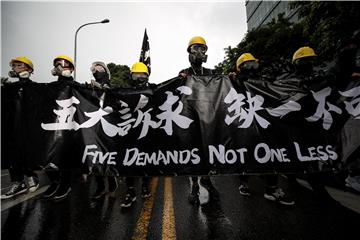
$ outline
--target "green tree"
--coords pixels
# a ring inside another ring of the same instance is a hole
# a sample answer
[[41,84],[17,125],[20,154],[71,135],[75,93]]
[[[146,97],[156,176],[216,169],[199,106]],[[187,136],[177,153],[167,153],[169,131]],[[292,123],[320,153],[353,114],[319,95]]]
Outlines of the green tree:
[[106,65],[109,69],[111,74],[111,78],[110,81],[112,86],[115,87],[128,87],[131,85],[129,84],[130,78],[130,68],[126,65],[118,65],[114,63],[110,63]]
[[249,31],[241,42],[234,48],[229,47],[225,48],[225,54],[226,56],[224,61],[215,67],[219,72],[220,68],[226,74],[232,71],[235,71],[236,61],[239,56],[243,53],[248,52],[252,53],[255,57],[260,59],[261,64],[264,68],[267,65],[276,64],[285,57],[290,58],[295,50],[307,40],[302,35],[302,30],[300,25],[293,26],[287,19],[283,18],[283,15],[279,15],[278,21],[273,20],[273,21],[260,28]]
[[311,43],[322,60],[329,60],[333,59],[336,51],[335,51],[339,41],[342,41],[350,37],[355,30],[360,29],[360,2],[352,1],[298,1],[290,3],[292,8],[298,8],[298,15],[302,18],[301,22],[303,29],[303,35],[308,36]]
[[248,52],[252,53],[255,57],[260,59],[261,64],[264,68],[271,67],[275,75],[285,67],[289,66],[289,64],[282,64],[290,61],[294,52],[300,47],[307,45],[312,47],[318,55],[321,61],[330,61],[334,59],[336,52],[336,47],[338,42],[350,37],[355,30],[360,28],[360,2],[347,2],[299,1],[289,3],[292,8],[297,8],[299,16],[302,19],[297,23],[291,23],[280,14],[277,21],[273,21],[259,28],[248,31],[243,40],[234,48],[229,47],[225,48],[225,57],[224,61],[215,66],[216,70],[225,74],[235,70],[236,59],[243,53]]

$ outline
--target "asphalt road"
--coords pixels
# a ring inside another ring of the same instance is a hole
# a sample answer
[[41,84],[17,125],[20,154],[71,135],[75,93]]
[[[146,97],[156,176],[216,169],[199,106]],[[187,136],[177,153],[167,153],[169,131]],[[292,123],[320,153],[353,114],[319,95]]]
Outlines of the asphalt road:
[[[95,192],[95,183],[92,179],[86,184],[80,182],[78,176],[74,176],[72,184],[72,192],[67,199],[57,202],[41,199],[41,192],[45,190],[47,186],[42,186],[38,191],[31,195],[24,195],[14,199],[2,201],[1,224],[1,239],[15,240],[20,239],[77,239],[95,240],[108,239],[176,239],[193,240],[212,239],[266,239],[270,240],[301,239],[327,240],[336,239],[351,239],[358,235],[360,219],[360,214],[334,201],[328,201],[316,198],[314,192],[293,181],[281,177],[280,186],[296,200],[295,206],[286,206],[264,199],[264,181],[259,177],[254,176],[250,178],[251,196],[245,197],[238,193],[239,179],[235,176],[212,177],[213,187],[209,189],[201,188],[200,205],[192,205],[188,203],[189,181],[187,177],[152,177],[151,186],[152,196],[144,200],[139,196],[134,205],[128,209],[122,209],[120,205],[125,193],[125,184],[119,177],[119,187],[115,195],[107,195],[96,202],[89,197]],[[141,181],[137,181],[138,196],[139,194]]]

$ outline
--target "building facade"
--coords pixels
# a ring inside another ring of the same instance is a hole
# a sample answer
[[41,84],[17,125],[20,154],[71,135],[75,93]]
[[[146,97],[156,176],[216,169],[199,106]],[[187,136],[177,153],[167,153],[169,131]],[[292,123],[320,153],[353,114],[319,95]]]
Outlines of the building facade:
[[296,22],[300,19],[298,19],[297,9],[290,9],[289,1],[254,1],[246,0],[245,4],[246,8],[247,20],[247,24],[248,30],[255,29],[272,21],[272,19],[277,19],[279,14],[283,13],[285,18],[289,19],[290,22]]

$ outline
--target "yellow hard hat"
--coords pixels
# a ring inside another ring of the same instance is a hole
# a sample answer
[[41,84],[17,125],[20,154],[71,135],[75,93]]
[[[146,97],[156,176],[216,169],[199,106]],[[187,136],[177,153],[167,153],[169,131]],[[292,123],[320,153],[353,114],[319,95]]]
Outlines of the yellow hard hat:
[[145,74],[149,75],[149,72],[147,67],[144,63],[140,62],[136,62],[136,63],[132,65],[131,69],[131,73],[147,73]]
[[56,61],[60,59],[66,60],[67,61],[71,63],[72,67],[74,67],[74,63],[73,59],[68,56],[64,55],[59,55],[61,56],[56,57],[53,62],[54,65]]
[[31,60],[30,60],[26,57],[18,57],[14,59],[13,58],[10,62],[10,66],[11,64],[12,66],[13,62],[21,62],[25,64],[29,67],[30,67],[32,71],[34,71],[33,64]]
[[312,48],[305,46],[306,47],[302,47],[297,50],[293,55],[292,62],[293,62],[298,59],[306,57],[315,57],[317,56]]
[[206,42],[204,38],[200,36],[196,36],[192,38],[191,38],[188,44],[188,46],[187,51],[189,52],[190,47],[195,44],[198,44],[205,45],[207,51],[208,48],[206,44]]
[[251,61],[256,61],[256,62],[259,60],[255,59],[255,57],[250,53],[244,53],[237,59],[236,64],[236,68],[238,72],[240,69],[240,65],[244,63],[244,62]]

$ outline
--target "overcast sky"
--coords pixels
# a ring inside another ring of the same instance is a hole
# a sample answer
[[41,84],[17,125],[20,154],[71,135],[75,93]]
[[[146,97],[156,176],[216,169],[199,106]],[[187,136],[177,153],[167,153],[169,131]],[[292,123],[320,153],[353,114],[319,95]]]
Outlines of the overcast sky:
[[111,62],[131,67],[139,58],[144,31],[146,27],[149,38],[152,73],[150,77],[150,82],[159,83],[176,76],[180,70],[189,67],[187,45],[191,37],[199,35],[205,38],[208,46],[208,61],[203,66],[212,68],[224,59],[224,48],[228,46],[234,47],[243,39],[247,30],[245,5],[244,1],[238,2],[151,2],[147,1],[139,2],[127,2],[121,1],[101,2],[82,1],[78,2],[64,1],[54,2],[36,1],[19,2],[15,1],[6,2],[1,1],[1,77],[8,77],[10,59],[19,56],[25,56],[33,61],[35,70],[32,79],[38,82],[49,82],[57,79],[50,74],[53,59],[59,55],[68,55],[74,58],[74,41],[76,29],[84,23],[100,21],[106,18],[110,19],[110,23],[85,26],[78,32],[77,47],[77,81],[81,82],[90,81],[92,76],[89,69],[92,62],[97,61]]

